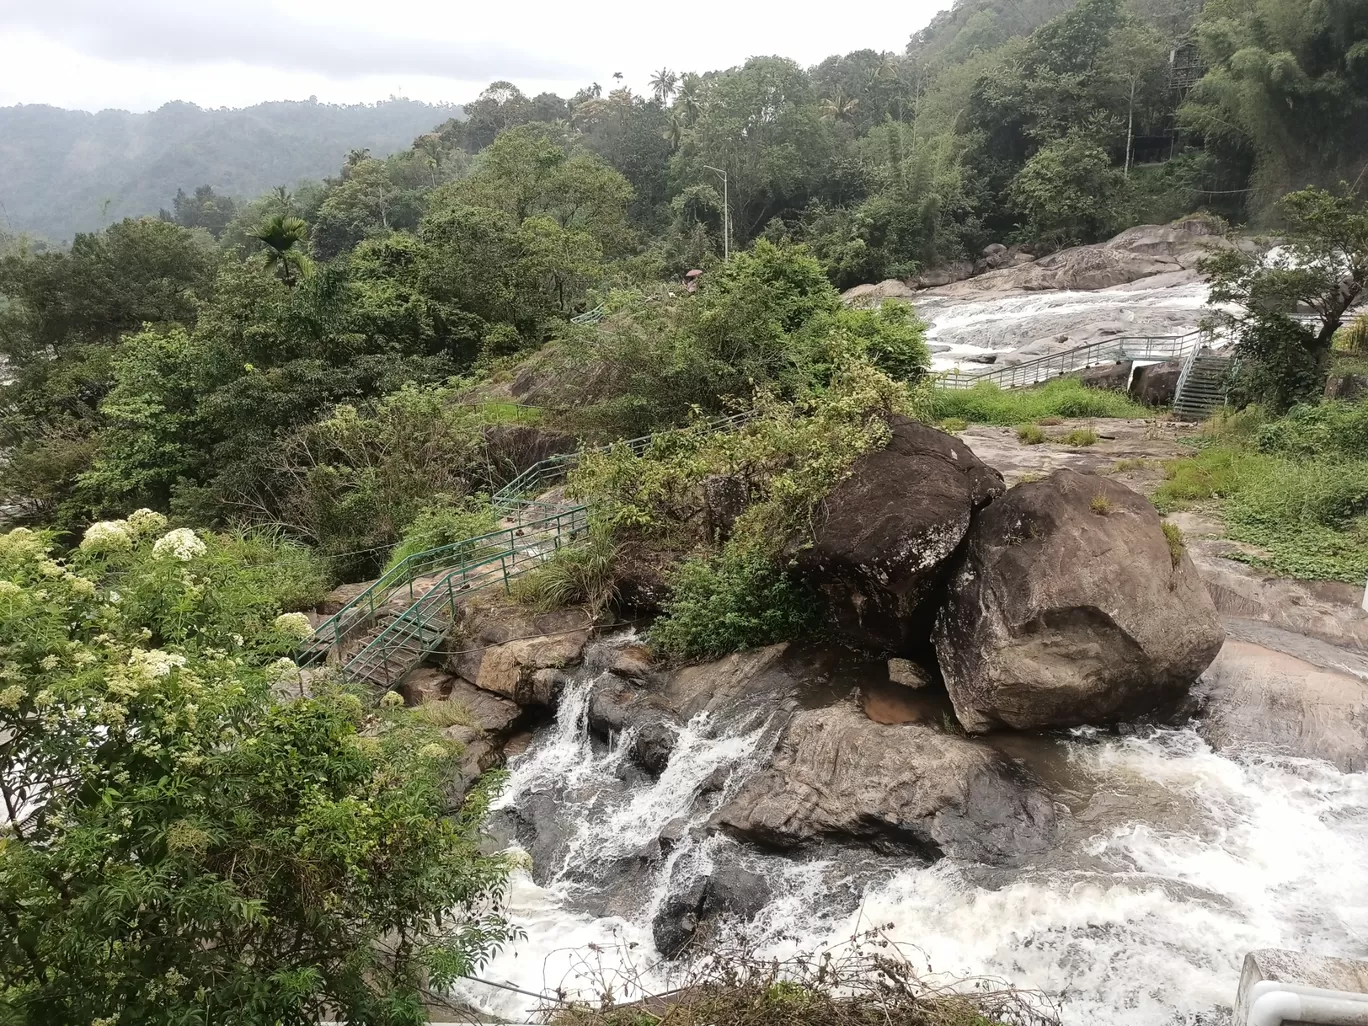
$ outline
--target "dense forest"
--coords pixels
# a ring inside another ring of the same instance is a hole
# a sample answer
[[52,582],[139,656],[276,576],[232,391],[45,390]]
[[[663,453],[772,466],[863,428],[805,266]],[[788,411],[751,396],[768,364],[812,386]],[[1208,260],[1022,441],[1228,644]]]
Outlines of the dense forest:
[[458,110],[398,98],[374,104],[344,106],[305,101],[264,103],[240,110],[202,109],[190,103],[173,102],[147,114],[105,109],[97,114],[30,104],[0,109],[0,227],[53,242],[68,242],[76,232],[94,231],[125,217],[156,213],[181,188],[207,184],[227,196],[254,196],[277,184],[324,177],[351,149],[366,148],[381,156],[406,147],[413,137]]
[[[149,116],[73,115],[65,136],[41,126],[68,118],[41,107],[0,111],[0,159],[30,206],[5,198],[11,222],[76,232],[68,246],[0,232],[1,494],[12,529],[0,536],[0,1022],[26,1023],[426,1022],[424,1002],[519,937],[501,913],[512,860],[487,854],[477,832],[495,783],[462,746],[480,735],[456,703],[422,704],[299,664],[320,653],[310,616],[332,585],[363,581],[434,547],[482,558],[506,509],[489,495],[545,455],[662,431],[653,444],[585,451],[565,487],[586,521],[497,597],[544,611],[577,604],[591,623],[621,598],[658,654],[687,661],[794,638],[823,625],[823,598],[794,569],[822,505],[860,458],[888,447],[894,425],[943,440],[927,423],[1018,425],[1022,443],[1044,444],[1061,417],[1146,415],[1129,397],[1061,379],[1038,390],[935,389],[922,325],[905,302],[852,309],[838,290],[978,255],[989,242],[1027,242],[1040,253],[1136,224],[1194,216],[1280,231],[1288,260],[1268,263],[1232,245],[1204,265],[1243,355],[1231,405],[1248,405],[1200,455],[1170,467],[1165,502],[1229,502],[1231,524],[1281,571],[1361,582],[1368,568],[1367,404],[1318,401],[1333,359],[1368,355],[1368,319],[1349,323],[1368,286],[1368,5],[1356,0],[961,0],[897,52],[854,51],[809,68],[769,55],[723,71],[657,71],[647,95],[595,82],[568,98],[496,82],[457,113],[400,102],[352,110],[293,103],[228,113],[174,105]],[[1184,559],[1181,532],[1154,525],[1165,574]],[[741,410],[745,426],[722,432],[710,420]],[[338,165],[320,181],[295,181],[329,159]],[[1104,519],[1113,507],[1100,492],[1087,515]],[[106,227],[90,206],[113,191]]]
[[[771,247],[727,270],[736,279],[773,272],[783,248],[798,242],[835,288],[901,275],[1011,239],[1046,247],[1101,238],[1125,226],[1209,210],[1236,222],[1276,223],[1275,199],[1291,188],[1361,178],[1368,149],[1368,10],[1350,0],[1211,0],[1086,0],[1060,14],[1053,4],[968,1],[943,14],[902,55],[859,50],[806,69],[779,57],[758,57],[724,72],[657,72],[648,97],[594,83],[568,99],[499,83],[389,158],[354,146],[336,175],[292,192],[285,185],[245,201],[190,179],[166,196],[160,218],[127,219],[47,251],[11,235],[0,268],[0,341],[17,376],[4,403],[5,495],[32,516],[69,528],[140,505],[175,511],[194,522],[262,519],[336,552],[390,543],[414,509],[355,467],[361,436],[398,430],[462,374],[467,386],[554,339],[547,362],[585,333],[567,320],[613,297],[720,264],[726,232],[733,254],[761,241]],[[645,336],[662,334],[642,313],[614,328],[612,371],[547,401],[603,406],[602,425],[640,431],[777,373],[742,305],[696,315],[666,361],[647,356]],[[303,470],[301,461],[349,468],[327,479]],[[646,362],[660,382],[630,378]],[[706,305],[725,305],[721,280]],[[556,376],[563,393],[576,375]]]

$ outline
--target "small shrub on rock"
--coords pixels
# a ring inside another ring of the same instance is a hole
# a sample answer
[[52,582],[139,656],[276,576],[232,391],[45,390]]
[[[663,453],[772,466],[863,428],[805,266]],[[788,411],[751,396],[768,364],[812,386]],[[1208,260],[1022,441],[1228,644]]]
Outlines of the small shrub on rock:
[[1036,445],[1045,443],[1048,437],[1041,427],[1035,424],[1025,424],[1018,427],[1016,432],[1018,440],[1027,445]]

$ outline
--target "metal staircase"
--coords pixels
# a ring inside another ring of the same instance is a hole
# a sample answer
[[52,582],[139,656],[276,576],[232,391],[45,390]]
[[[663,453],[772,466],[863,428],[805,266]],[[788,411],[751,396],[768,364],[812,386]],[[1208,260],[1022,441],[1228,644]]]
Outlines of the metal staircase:
[[[443,644],[457,618],[457,604],[473,592],[496,585],[508,589],[512,580],[543,562],[555,552],[582,539],[588,530],[588,510],[584,504],[541,501],[531,498],[566,476],[580,462],[582,451],[542,459],[492,495],[492,504],[507,525],[498,531],[410,555],[316,627],[312,637],[296,656],[301,668],[327,663],[336,666],[342,678],[390,689]],[[748,422],[749,412],[662,434],[689,430],[730,431]],[[649,435],[617,443],[640,456],[660,435]],[[614,446],[604,446],[592,451],[608,451]]]
[[1185,362],[1176,387],[1173,409],[1176,417],[1181,420],[1198,421],[1205,420],[1219,407],[1225,404],[1224,382],[1230,367],[1229,359],[1203,347],[1193,353]]

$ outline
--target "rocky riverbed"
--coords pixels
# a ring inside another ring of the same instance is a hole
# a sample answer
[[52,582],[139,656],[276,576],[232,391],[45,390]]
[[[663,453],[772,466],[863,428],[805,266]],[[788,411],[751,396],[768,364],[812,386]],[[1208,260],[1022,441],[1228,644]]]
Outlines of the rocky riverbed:
[[[509,912],[529,937],[497,959],[485,975],[527,990],[591,995],[665,989],[692,953],[711,943],[743,943],[774,955],[834,946],[867,929],[920,954],[932,971],[959,976],[991,973],[1062,996],[1066,1022],[1222,1023],[1244,950],[1265,945],[1368,955],[1368,886],[1341,871],[1368,856],[1368,619],[1342,586],[1273,580],[1229,557],[1217,520],[1188,518],[1185,548],[1171,551],[1141,491],[1158,479],[1160,460],[1180,453],[1184,429],[1147,421],[1095,422],[1096,446],[1021,445],[1010,431],[971,427],[958,440],[913,423],[896,423],[892,445],[866,458],[836,491],[800,568],[828,593],[838,642],[805,640],[682,668],[658,665],[628,631],[596,635],[577,609],[542,615],[488,597],[469,602],[457,653],[407,681],[410,702],[452,702],[464,711],[451,731],[468,745],[465,778],[507,759],[510,776],[490,823],[489,845],[524,849],[530,866],[515,878]],[[460,996],[492,1013],[523,1017],[535,1000],[470,984]]]

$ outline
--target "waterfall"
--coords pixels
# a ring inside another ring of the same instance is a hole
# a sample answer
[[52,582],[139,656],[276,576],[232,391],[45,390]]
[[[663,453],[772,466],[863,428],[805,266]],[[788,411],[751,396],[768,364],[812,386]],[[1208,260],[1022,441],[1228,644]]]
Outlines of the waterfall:
[[[1066,1023],[1165,1026],[1227,1023],[1243,953],[1255,947],[1281,946],[1368,958],[1368,776],[1341,773],[1321,762],[1248,753],[1232,759],[1215,754],[1192,729],[1165,728],[1126,738],[1085,729],[1012,747],[1062,801],[1060,840],[1050,852],[1019,868],[993,868],[947,859],[930,866],[834,849],[803,858],[753,852],[746,857],[774,886],[771,904],[744,930],[747,942],[776,957],[837,946],[877,924],[889,941],[921,954],[929,971],[952,976],[993,975],[1060,996]],[[624,1001],[640,988],[666,990],[671,976],[652,945],[650,919],[672,882],[704,871],[724,837],[689,839],[650,866],[647,884],[627,909],[601,916],[583,910],[579,900],[679,815],[701,826],[771,746],[761,722],[722,724],[703,714],[684,726],[671,765],[659,779],[620,779],[628,738],[607,746],[591,738],[585,719],[594,670],[569,685],[556,720],[514,764],[500,806],[514,809],[540,792],[571,800],[559,812],[572,827],[563,863],[515,877],[508,914],[528,937],[499,955],[484,973],[487,978],[592,999],[609,987]],[[492,1014],[525,1019],[535,1000],[470,984],[460,994]],[[697,801],[705,783],[720,770],[729,776],[720,793]]]

